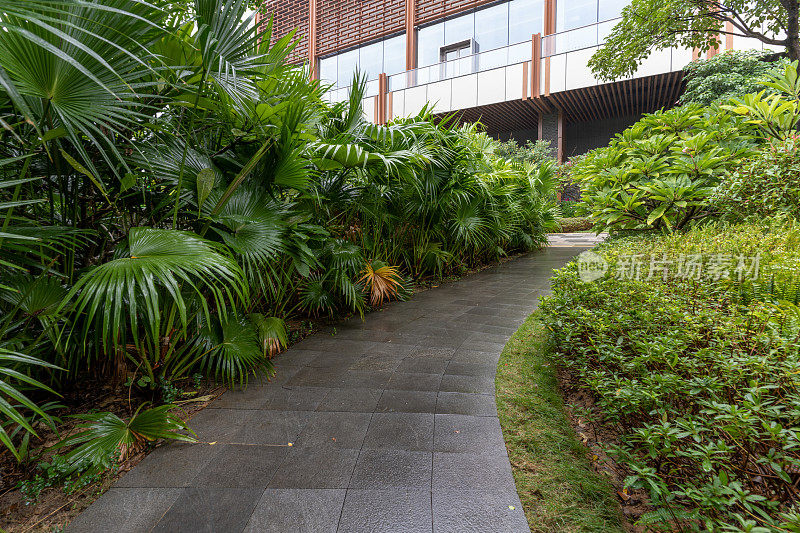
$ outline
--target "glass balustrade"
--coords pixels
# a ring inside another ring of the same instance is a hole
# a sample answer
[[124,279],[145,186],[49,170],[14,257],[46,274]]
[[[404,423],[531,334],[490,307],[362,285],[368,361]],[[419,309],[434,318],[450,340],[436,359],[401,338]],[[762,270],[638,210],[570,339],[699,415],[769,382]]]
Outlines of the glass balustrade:
[[531,60],[531,42],[529,40],[518,43],[431,65],[388,76],[388,90],[392,92],[400,90],[486,71]]

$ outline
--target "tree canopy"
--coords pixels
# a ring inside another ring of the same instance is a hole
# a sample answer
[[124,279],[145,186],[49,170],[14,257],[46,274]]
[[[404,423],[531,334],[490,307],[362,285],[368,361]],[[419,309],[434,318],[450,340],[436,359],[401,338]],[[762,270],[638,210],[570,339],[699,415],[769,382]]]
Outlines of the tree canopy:
[[603,46],[591,59],[589,64],[596,75],[607,80],[615,79],[632,75],[643,61],[653,52],[673,47],[697,48],[701,52],[721,47],[720,39],[728,35],[757,39],[766,45],[784,47],[792,60],[800,59],[800,50],[798,14],[800,6],[800,0],[668,0],[634,0],[622,11],[622,19],[614,28]]

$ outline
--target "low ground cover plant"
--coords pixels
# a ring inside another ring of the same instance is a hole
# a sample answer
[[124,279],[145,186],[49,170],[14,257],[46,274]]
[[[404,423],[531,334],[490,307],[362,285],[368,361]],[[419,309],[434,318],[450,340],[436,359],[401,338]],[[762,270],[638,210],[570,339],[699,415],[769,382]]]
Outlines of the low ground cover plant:
[[[800,475],[800,373],[800,228],[795,221],[778,220],[734,225],[712,224],[682,234],[623,237],[596,250],[609,267],[599,279],[584,281],[578,261],[559,271],[553,280],[553,295],[542,302],[543,318],[557,349],[553,361],[566,367],[577,382],[592,392],[607,422],[619,429],[620,443],[612,451],[629,474],[626,485],[648,490],[654,510],[639,520],[650,529],[774,531],[797,530],[800,524],[796,486]],[[692,261],[702,267],[689,270]]]

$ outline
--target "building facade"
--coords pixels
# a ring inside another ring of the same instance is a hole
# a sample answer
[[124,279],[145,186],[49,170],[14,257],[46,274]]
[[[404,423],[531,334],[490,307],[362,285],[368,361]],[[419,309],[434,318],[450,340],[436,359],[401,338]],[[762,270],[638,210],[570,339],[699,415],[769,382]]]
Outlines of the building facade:
[[[560,159],[606,144],[611,136],[636,120],[641,113],[675,105],[682,89],[682,68],[698,56],[697,51],[674,49],[653,53],[631,78],[605,83],[595,78],[586,63],[604,41],[628,0],[264,0],[261,18],[273,17],[273,40],[294,31],[297,42],[291,61],[307,63],[314,77],[331,86],[327,96],[333,101],[346,100],[355,70],[365,73],[368,79],[364,107],[368,119],[381,124],[395,117],[417,114],[427,103],[440,115],[455,113],[463,121],[481,121],[492,135],[503,138],[550,140]],[[727,37],[721,40],[720,50],[762,48],[761,42]]]

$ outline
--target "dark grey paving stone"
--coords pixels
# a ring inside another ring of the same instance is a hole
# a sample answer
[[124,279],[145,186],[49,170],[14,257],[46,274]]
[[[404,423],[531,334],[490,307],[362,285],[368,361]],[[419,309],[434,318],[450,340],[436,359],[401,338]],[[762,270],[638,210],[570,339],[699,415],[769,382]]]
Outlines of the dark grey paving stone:
[[439,390],[441,379],[441,374],[415,373],[396,372],[391,375],[391,378],[386,385],[386,389],[400,390],[423,391],[435,391]]
[[216,452],[213,446],[206,444],[169,443],[158,447],[115,483],[114,487],[174,488],[188,486],[197,473],[208,463]]
[[443,489],[474,489],[491,490],[496,489],[515,490],[515,485],[507,455],[493,454],[434,452],[433,457],[433,465],[432,486],[434,493]]
[[433,357],[429,358],[417,356],[404,359],[396,368],[396,371],[406,373],[414,373],[443,374],[448,364],[449,359],[444,357]]
[[442,359],[440,358],[449,359],[455,352],[455,348],[444,348],[420,344],[416,349],[409,354],[409,357],[427,359]]
[[495,390],[495,383],[494,376],[488,377],[482,377],[455,375],[449,375],[445,374],[442,378],[439,390],[443,392],[461,392],[470,393],[493,394]]
[[429,490],[400,489],[390,490],[370,490],[348,489],[338,529],[342,533],[424,533],[432,531],[431,495]]
[[488,394],[462,393],[456,392],[439,392],[437,397],[436,414],[454,414],[495,417],[497,416],[496,403],[494,395]]
[[344,369],[360,360],[363,356],[359,355],[343,355],[332,352],[327,352],[321,351],[316,358],[309,362],[307,366],[313,368]]
[[348,370],[342,374],[336,382],[335,386],[341,388],[364,388],[381,389],[385,387],[392,375],[390,372],[370,371],[364,371]]
[[287,386],[325,387],[333,388],[346,370],[343,368],[319,368],[305,367],[286,382]]
[[360,450],[372,416],[372,413],[338,412],[317,412],[312,415],[305,427],[296,440],[294,445],[304,447],[336,447]]
[[395,355],[383,354],[369,354],[362,357],[349,366],[348,370],[363,371],[394,372],[402,362],[402,358]]
[[158,523],[152,531],[169,533],[180,532],[199,532],[242,531],[247,523],[263,491],[262,489],[222,488],[203,488],[191,487],[185,489],[172,506]]
[[336,531],[346,493],[346,489],[267,489],[262,495],[244,531],[248,533],[287,533],[292,532],[315,533],[324,533]]
[[305,366],[319,356],[320,352],[316,350],[310,350],[300,349],[296,347],[292,347],[291,349],[279,355],[275,359],[275,363],[277,367],[288,365],[297,366],[301,367]]
[[446,375],[458,375],[480,377],[491,379],[495,378],[496,370],[496,365],[489,362],[485,363],[470,363],[459,361],[450,361],[445,372]]
[[463,348],[457,351],[452,357],[451,362],[456,362],[478,364],[497,365],[502,351],[492,352],[477,351]]
[[432,452],[425,452],[381,449],[383,450],[362,450],[360,454],[350,481],[350,488],[368,489],[417,488],[429,490],[431,485],[432,459]]
[[388,355],[403,358],[414,352],[417,348],[416,343],[405,343],[397,341],[388,341],[378,345],[369,355]]
[[353,388],[345,388],[343,389],[331,389],[319,405],[316,411],[347,412],[353,412],[372,413],[377,405],[383,391],[379,389]]
[[436,414],[435,419],[434,450],[440,452],[449,452],[495,454],[500,454],[505,456],[506,452],[499,421],[496,417],[486,417],[455,414]]
[[383,448],[400,449],[411,451],[432,451],[433,443],[433,435],[434,415],[423,413],[374,413],[363,444],[363,449],[379,449]]
[[327,489],[347,487],[359,454],[358,450],[333,447],[308,447],[292,446],[282,464],[270,482],[269,488]]
[[195,414],[188,422],[189,427],[195,432],[198,440],[204,442],[231,442],[235,435],[241,427],[246,426],[250,421],[253,415],[254,411],[250,410],[232,409],[205,409]]
[[71,533],[83,533],[112,531],[122,533],[135,533],[151,530],[183,492],[181,488],[126,488],[112,487],[86,510],[70,523],[66,530]]
[[288,446],[224,445],[218,445],[218,451],[191,482],[191,486],[203,488],[252,488],[265,489],[285,457],[288,451]]
[[436,409],[437,392],[432,391],[385,390],[374,412],[394,412],[417,413],[434,413]]
[[332,389],[320,387],[286,386],[275,387],[264,392],[265,400],[259,409],[272,410],[299,411],[314,411]]
[[529,533],[530,529],[522,506],[516,491],[455,490],[434,492],[432,500],[433,510],[433,532],[438,533],[482,533],[490,531],[494,533]]
[[311,417],[313,413],[302,411],[253,411],[252,416],[247,423],[238,429],[231,442],[239,444],[262,445],[286,445],[295,440]]

